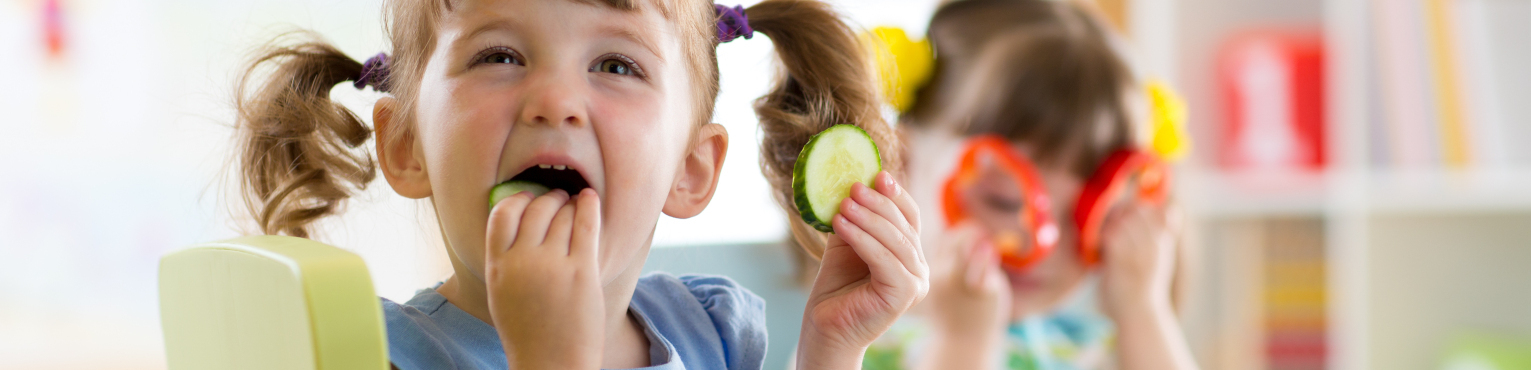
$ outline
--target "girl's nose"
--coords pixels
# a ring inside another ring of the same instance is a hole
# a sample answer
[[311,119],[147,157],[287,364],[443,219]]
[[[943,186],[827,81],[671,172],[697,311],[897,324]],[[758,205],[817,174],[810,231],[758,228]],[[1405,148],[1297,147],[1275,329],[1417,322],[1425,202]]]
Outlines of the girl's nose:
[[547,71],[540,76],[533,77],[528,92],[528,97],[520,118],[523,123],[554,125],[567,125],[578,126],[588,124],[586,98],[583,75],[572,71]]

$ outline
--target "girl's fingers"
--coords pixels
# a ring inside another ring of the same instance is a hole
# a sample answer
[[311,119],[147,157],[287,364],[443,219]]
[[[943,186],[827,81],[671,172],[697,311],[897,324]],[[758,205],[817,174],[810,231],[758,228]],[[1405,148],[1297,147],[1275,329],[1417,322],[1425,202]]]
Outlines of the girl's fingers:
[[488,223],[485,249],[488,260],[492,260],[505,250],[509,249],[517,234],[521,218],[528,205],[532,202],[534,196],[529,192],[521,192],[506,198],[497,203],[491,211]]
[[527,208],[521,218],[520,231],[516,236],[514,245],[523,246],[533,246],[542,244],[545,238],[552,219],[563,205],[568,202],[568,194],[562,190],[554,190],[533,200]]
[[[885,219],[897,228],[898,234],[917,235],[908,219],[903,218],[903,211],[899,211],[899,206],[893,204],[893,200],[869,188],[861,183],[854,183],[851,187],[851,194],[850,199],[869,210],[881,219]],[[840,205],[843,210],[845,205]],[[862,225],[863,229],[868,225]]]
[[914,231],[918,232],[920,229],[920,221],[919,208],[910,194],[901,188],[890,173],[883,171],[876,178],[875,183],[877,191],[889,198],[911,226]]
[[887,283],[899,281],[903,279],[908,271],[890,249],[885,247],[872,236],[854,223],[847,219],[843,213],[835,216],[832,222],[835,233],[849,245],[867,266],[873,279]]
[[570,203],[566,203],[558,209],[548,228],[546,237],[540,244],[543,248],[547,248],[553,253],[560,255],[569,255],[570,240],[575,214],[575,205]]
[[593,261],[597,251],[601,224],[600,210],[601,210],[599,197],[594,190],[586,188],[580,192],[575,203],[575,214],[569,253],[571,256],[588,257]]
[[[890,251],[909,272],[917,276],[925,276],[921,270],[923,260],[917,255],[921,253],[914,248],[915,243],[904,229],[895,225],[895,221],[887,219],[884,215],[875,212],[854,199],[847,199],[841,203],[841,214],[861,230],[873,237],[879,246]],[[860,184],[853,187],[852,194],[860,192],[871,197],[883,198]],[[891,202],[887,202],[885,197],[882,206],[892,208]],[[896,217],[903,217],[895,212]]]

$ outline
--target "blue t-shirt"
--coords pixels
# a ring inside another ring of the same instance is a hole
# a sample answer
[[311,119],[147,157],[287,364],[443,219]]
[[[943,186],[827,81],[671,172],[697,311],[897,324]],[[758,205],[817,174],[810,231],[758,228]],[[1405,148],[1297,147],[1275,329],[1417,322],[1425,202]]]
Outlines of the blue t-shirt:
[[[642,369],[758,369],[762,368],[767,341],[763,300],[726,277],[699,275],[674,276],[664,273],[652,273],[640,278],[630,304],[630,311],[637,317],[648,340],[651,366]],[[402,305],[386,299],[382,300],[388,336],[390,361],[401,370],[428,369],[507,369],[507,362],[495,328],[461,310],[432,289],[423,289]]]

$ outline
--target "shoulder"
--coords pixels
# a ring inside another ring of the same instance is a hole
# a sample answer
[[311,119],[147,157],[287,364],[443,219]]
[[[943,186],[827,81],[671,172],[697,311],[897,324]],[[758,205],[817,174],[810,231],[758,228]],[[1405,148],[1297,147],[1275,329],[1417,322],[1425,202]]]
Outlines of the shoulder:
[[441,328],[430,319],[428,314],[415,307],[400,304],[384,298],[381,305],[383,310],[388,340],[390,361],[400,369],[421,369],[428,368],[436,364],[452,364],[452,356],[448,355],[445,341],[440,340],[444,335]]
[[693,299],[716,321],[723,321],[739,323],[757,322],[764,328],[765,301],[753,292],[724,276],[691,274],[676,276],[661,272],[647,275],[640,279],[637,295],[642,294],[676,297],[688,297]]
[[[757,369],[762,366],[767,342],[765,319],[765,300],[727,277],[711,275],[684,275],[676,276],[665,273],[652,273],[641,278],[633,298],[634,306],[652,319],[656,326],[696,324],[697,320],[671,316],[691,312],[698,316],[705,313],[711,324],[701,328],[695,328],[697,332],[707,331],[701,338],[716,336],[725,362],[730,369]],[[673,321],[690,321],[685,324]]]
[[382,298],[382,307],[387,333],[390,360],[398,369],[505,369],[505,360],[497,336],[491,326],[461,311],[432,290],[423,290],[408,302],[401,304]]

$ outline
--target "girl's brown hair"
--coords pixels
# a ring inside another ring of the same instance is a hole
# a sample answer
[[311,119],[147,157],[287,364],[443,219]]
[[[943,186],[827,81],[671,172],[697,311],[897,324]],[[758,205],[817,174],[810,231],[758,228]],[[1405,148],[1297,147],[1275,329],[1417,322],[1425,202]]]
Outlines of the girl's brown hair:
[[[362,64],[308,33],[294,46],[268,46],[246,69],[236,91],[237,125],[241,147],[240,167],[245,200],[264,233],[309,236],[312,222],[337,212],[343,200],[375,178],[376,167],[370,153],[363,147],[372,132],[356,115],[328,98],[331,87],[359,76]],[[761,166],[789,220],[795,241],[814,256],[822,255],[824,235],[801,222],[792,203],[791,177],[797,154],[812,135],[836,124],[854,124],[866,130],[882,149],[884,168],[897,173],[900,151],[890,126],[880,118],[871,72],[854,33],[825,2],[810,0],[766,0],[745,10],[751,27],[772,39],[782,67],[770,91],[755,102],[763,133]],[[441,16],[453,11],[454,0],[389,0],[384,15],[393,48],[385,84],[400,103],[394,117],[401,127],[378,139],[390,143],[412,136],[416,97]],[[677,26],[696,88],[696,126],[710,122],[718,90],[716,18],[712,2],[693,0],[657,0],[649,4],[631,0],[590,0],[595,4],[633,11],[650,5]]]
[[1081,177],[1088,176],[1109,152],[1134,144],[1133,116],[1126,96],[1138,83],[1124,58],[1115,45],[1114,36],[1095,15],[1071,1],[1027,0],[966,0],[952,2],[939,8],[930,23],[929,36],[939,56],[932,79],[919,90],[916,100],[902,121],[912,127],[948,129],[962,135],[995,134],[1032,145],[1037,161],[1063,163]]
[[775,199],[787,213],[794,242],[815,258],[821,257],[825,246],[825,234],[814,230],[798,217],[792,194],[792,173],[799,153],[812,135],[837,124],[853,124],[866,130],[880,148],[884,170],[899,174],[901,149],[890,127],[882,118],[869,63],[852,29],[841,21],[826,3],[815,1],[772,1],[768,0],[746,9],[752,27],[771,38],[784,67],[769,93],[755,102],[762,127],[761,167],[775,193]]

